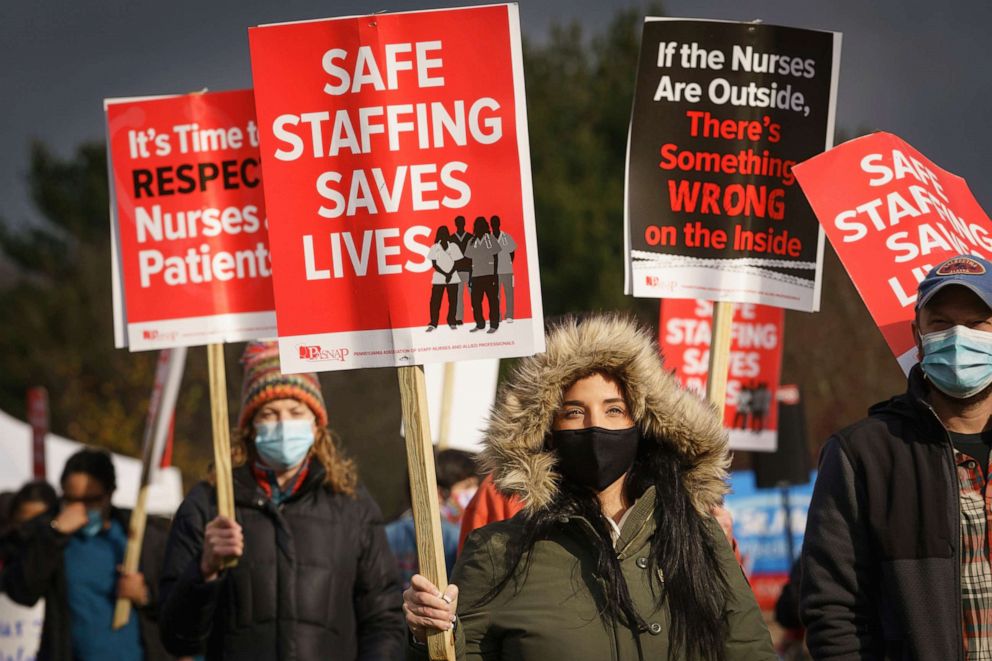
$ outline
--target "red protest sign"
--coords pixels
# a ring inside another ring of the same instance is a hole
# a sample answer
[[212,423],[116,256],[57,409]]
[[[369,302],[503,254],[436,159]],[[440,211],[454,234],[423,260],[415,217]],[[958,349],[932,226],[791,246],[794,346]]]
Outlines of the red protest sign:
[[139,99],[108,99],[105,103],[111,171],[112,222],[116,345],[134,350],[187,346],[274,336],[275,330],[265,212],[252,91],[250,90]]
[[992,225],[963,179],[938,167],[906,142],[891,134],[881,132],[850,141],[794,167],[797,178],[828,237],[900,365],[907,371],[918,360],[910,324],[914,315],[917,285],[933,266],[958,253],[973,253],[987,259],[992,257]]
[[492,6],[332,19],[251,28],[249,36],[267,194],[282,367],[287,372],[401,365],[529,354],[544,348],[518,18],[515,5]]
[[[729,431],[730,444],[733,449],[764,451],[776,451],[778,419],[776,400],[781,368],[784,322],[784,312],[782,308],[752,304],[734,304],[729,372],[724,413],[724,425]],[[666,366],[684,386],[704,396],[706,388],[712,332],[712,301],[686,299],[666,299],[661,302],[659,333],[659,342]]]

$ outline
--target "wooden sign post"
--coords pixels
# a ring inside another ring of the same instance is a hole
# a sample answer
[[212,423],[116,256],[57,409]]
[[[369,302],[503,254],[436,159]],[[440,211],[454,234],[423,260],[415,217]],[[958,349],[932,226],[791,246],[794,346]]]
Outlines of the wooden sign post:
[[[138,571],[147,518],[147,495],[149,486],[143,469],[142,478],[137,499],[129,521],[128,537],[123,564],[124,573],[133,573]],[[130,618],[131,610],[131,600],[124,598],[118,597],[115,606],[113,618],[113,629],[118,630],[125,626]]]
[[734,304],[729,302],[715,302],[713,306],[712,335],[710,350],[707,383],[707,400],[716,406],[721,416],[724,414],[729,367],[730,353],[732,334],[732,324],[734,312]]
[[[235,519],[230,436],[230,425],[228,415],[224,344],[211,344],[207,347],[208,355],[209,388],[210,394],[213,437],[215,484],[216,487],[218,514]],[[225,561],[224,568],[230,568],[237,565],[236,557]]]
[[444,364],[442,380],[440,415],[438,441],[437,447],[438,451],[447,449],[450,441],[450,435],[452,411],[454,395],[455,365],[452,361]]
[[[161,350],[156,370],[155,381],[150,399],[143,440],[142,469],[136,504],[129,521],[128,537],[123,564],[124,573],[138,572],[147,516],[147,501],[149,486],[156,469],[159,465],[171,424],[180,382],[182,378],[187,351],[185,347]],[[116,631],[126,625],[130,617],[131,603],[127,598],[117,598],[113,618],[113,627]]]
[[[405,433],[408,469],[420,572],[443,593],[447,586],[447,578],[440,524],[440,515],[432,440],[430,428],[423,366],[398,367],[398,373]],[[455,661],[455,654],[452,631],[428,634],[429,655],[432,661]]]

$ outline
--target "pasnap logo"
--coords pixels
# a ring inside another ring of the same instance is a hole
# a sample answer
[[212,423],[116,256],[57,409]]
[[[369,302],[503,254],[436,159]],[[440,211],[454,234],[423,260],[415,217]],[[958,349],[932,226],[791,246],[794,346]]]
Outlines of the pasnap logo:
[[174,340],[177,336],[176,331],[164,333],[158,330],[152,329],[144,329],[142,332],[142,338],[149,341],[156,340]]
[[350,349],[344,348],[325,349],[318,345],[298,345],[299,359],[307,361],[326,361],[331,360],[343,362],[350,353]]

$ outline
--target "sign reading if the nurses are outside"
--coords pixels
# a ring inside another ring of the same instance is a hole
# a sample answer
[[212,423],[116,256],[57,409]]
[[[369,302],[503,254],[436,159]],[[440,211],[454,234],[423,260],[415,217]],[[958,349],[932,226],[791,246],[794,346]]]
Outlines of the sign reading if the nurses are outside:
[[841,42],[839,33],[751,23],[650,17],[645,19],[628,142],[625,196],[626,293],[641,297],[693,299],[760,304],[806,311],[819,309],[823,235],[792,173],[792,166],[832,145]]

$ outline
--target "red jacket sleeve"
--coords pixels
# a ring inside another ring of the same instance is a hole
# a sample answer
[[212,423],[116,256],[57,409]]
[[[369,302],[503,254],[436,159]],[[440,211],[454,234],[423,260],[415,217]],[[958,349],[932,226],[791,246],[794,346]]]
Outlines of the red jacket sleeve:
[[468,535],[474,530],[495,522],[511,518],[523,509],[523,503],[516,497],[508,497],[503,495],[496,488],[490,474],[483,481],[476,494],[465,509],[461,524],[458,548],[459,555]]

